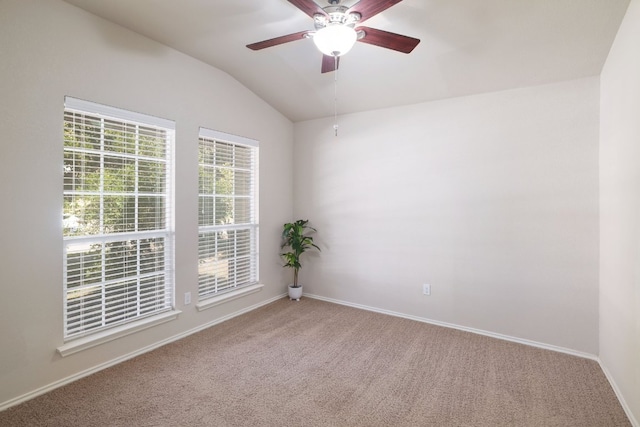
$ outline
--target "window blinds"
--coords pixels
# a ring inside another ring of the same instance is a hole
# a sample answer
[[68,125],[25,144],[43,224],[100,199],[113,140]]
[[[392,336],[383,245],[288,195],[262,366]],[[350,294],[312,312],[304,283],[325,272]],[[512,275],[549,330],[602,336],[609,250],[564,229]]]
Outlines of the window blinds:
[[257,283],[258,279],[258,232],[257,197],[258,142],[249,139],[201,128],[199,143],[199,235],[198,243],[199,261],[198,267],[199,287],[199,298],[206,298],[231,290]]
[[166,120],[66,97],[64,116],[64,182],[63,199],[64,285],[65,340],[81,336],[171,309],[173,304],[172,170],[172,147],[174,136],[174,123]]

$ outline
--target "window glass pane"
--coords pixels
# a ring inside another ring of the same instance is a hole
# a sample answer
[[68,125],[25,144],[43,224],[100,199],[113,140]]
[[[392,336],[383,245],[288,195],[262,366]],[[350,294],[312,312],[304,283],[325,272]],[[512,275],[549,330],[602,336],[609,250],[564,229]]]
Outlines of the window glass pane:
[[164,266],[165,260],[165,239],[161,238],[154,238],[150,239],[140,239],[140,274],[146,274],[160,270]]
[[138,284],[136,280],[125,280],[112,283],[107,285],[105,292],[104,315],[106,324],[113,324],[120,323],[124,320],[137,316],[138,290]]
[[[135,159],[112,156],[104,156],[103,177],[104,182],[103,186],[104,192],[111,193],[131,193],[135,191],[136,178]],[[96,174],[99,178],[99,168]],[[98,186],[99,189],[99,181]]]
[[159,229],[165,228],[165,198],[161,196],[141,196],[139,199],[139,205],[138,230],[141,231]]
[[166,158],[166,143],[165,145],[166,131],[140,126],[139,129],[139,156],[150,157],[161,159]]
[[101,133],[101,120],[96,117],[87,116],[77,113],[65,113],[65,118],[64,135],[65,139],[64,144],[66,148],[76,148],[92,150],[100,150],[101,143],[100,139]]
[[248,257],[251,252],[251,235],[250,230],[238,230],[236,233],[236,258],[244,257]]
[[229,167],[233,166],[233,145],[221,142],[216,142],[215,157],[215,166],[225,166]]
[[230,230],[228,231],[224,231],[219,233],[219,237],[217,242],[217,246],[218,250],[217,255],[223,259],[227,259],[233,256],[234,246],[235,231]]
[[200,139],[199,150],[199,163],[202,165],[215,165],[215,144],[213,141],[202,139]]
[[144,193],[161,193],[165,191],[165,186],[166,182],[165,177],[165,164],[157,161],[153,161],[139,160],[139,178],[138,191]]
[[251,171],[247,171],[237,170],[234,175],[234,194],[242,196],[250,196],[252,188],[252,175]]
[[65,151],[64,156],[64,191],[81,191],[85,192],[89,191],[96,192],[100,191],[101,169],[100,156],[99,154],[76,151]]
[[250,169],[252,165],[252,154],[253,150],[251,147],[241,146],[236,146],[235,153],[235,166],[238,168]]
[[76,243],[67,245],[66,255],[67,257],[67,288],[73,288],[93,284],[102,281],[102,245],[89,243]]
[[199,199],[199,226],[207,226],[215,224],[214,212],[215,199],[210,196],[200,196]]
[[236,198],[234,201],[234,224],[249,224],[251,221],[251,200],[248,198]]
[[74,334],[93,329],[101,325],[103,310],[102,285],[75,290],[68,290],[66,295],[67,301],[67,334]]
[[118,153],[135,154],[136,140],[136,128],[134,125],[111,120],[104,120],[104,150]]
[[129,241],[111,242],[106,244],[105,249],[105,280],[121,279],[136,274],[137,266],[138,242],[134,240]]
[[215,190],[215,169],[209,166],[200,165],[199,170],[199,194],[213,194]]
[[74,195],[65,195],[63,203],[63,236],[95,235],[101,233],[100,220],[100,197],[91,195],[78,196]]
[[103,195],[104,210],[103,221],[105,235],[106,234],[118,233],[125,232],[132,232],[136,231],[136,196],[114,195]]
[[151,313],[157,311],[170,303],[171,296],[167,291],[164,275],[157,274],[152,276],[143,278],[140,282],[141,304],[140,310],[141,314]]
[[215,224],[219,225],[222,224],[233,224],[233,199],[229,197],[216,197],[215,200],[214,212],[215,218]]
[[227,168],[217,168],[215,174],[215,190],[216,194],[221,195],[234,195],[234,170]]

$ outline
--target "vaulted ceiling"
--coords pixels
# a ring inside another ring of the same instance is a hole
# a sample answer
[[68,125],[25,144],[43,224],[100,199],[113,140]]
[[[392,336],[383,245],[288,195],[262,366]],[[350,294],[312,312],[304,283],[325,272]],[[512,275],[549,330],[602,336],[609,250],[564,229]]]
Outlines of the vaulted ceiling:
[[[360,42],[341,59],[338,75],[338,112],[342,114],[546,83],[597,75],[601,70],[630,0],[404,0],[365,22],[368,26],[421,39],[421,43],[409,55]],[[314,28],[312,19],[285,0],[64,0],[72,4],[207,63],[228,73],[294,122],[334,115],[334,73],[320,74],[321,55],[310,39],[304,39],[258,51],[247,50],[246,44]],[[354,5],[356,0],[343,0],[342,5]],[[327,0],[315,0],[323,8]]]

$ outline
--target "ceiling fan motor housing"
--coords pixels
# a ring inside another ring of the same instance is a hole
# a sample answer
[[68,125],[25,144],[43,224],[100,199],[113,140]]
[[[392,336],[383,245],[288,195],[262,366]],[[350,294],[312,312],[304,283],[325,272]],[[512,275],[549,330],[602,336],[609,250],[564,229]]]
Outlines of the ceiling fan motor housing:
[[317,31],[329,25],[344,25],[353,28],[357,22],[361,19],[361,15],[357,12],[347,13],[348,8],[344,6],[334,5],[323,8],[324,14],[318,13],[314,15],[314,25]]

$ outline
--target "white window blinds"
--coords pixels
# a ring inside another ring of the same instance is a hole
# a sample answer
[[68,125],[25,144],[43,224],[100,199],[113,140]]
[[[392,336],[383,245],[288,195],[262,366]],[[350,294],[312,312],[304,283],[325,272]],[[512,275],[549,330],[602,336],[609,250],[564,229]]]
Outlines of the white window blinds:
[[217,295],[223,292],[258,283],[258,222],[257,199],[258,141],[201,128],[199,142],[199,295],[201,299]]
[[168,310],[173,306],[172,169],[172,148],[174,137],[174,123],[166,120],[66,97],[64,115],[64,183],[63,198],[64,290],[65,339],[82,336]]

